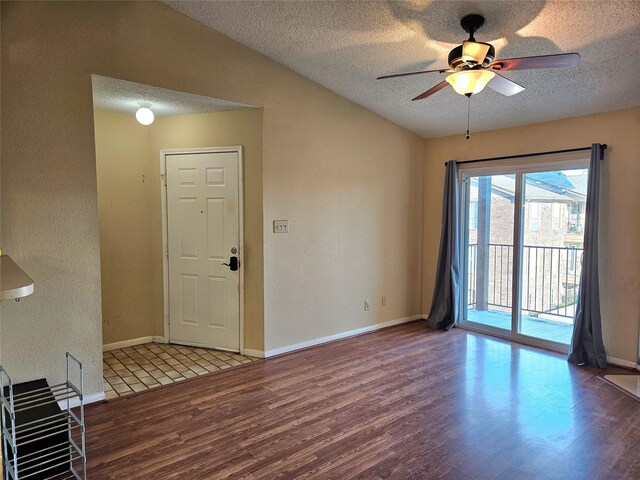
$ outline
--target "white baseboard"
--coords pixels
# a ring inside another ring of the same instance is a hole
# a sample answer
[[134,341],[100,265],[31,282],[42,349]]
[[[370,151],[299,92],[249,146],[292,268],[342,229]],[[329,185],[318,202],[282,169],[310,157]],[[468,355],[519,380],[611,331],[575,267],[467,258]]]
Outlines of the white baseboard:
[[635,363],[635,362],[617,358],[609,356],[607,356],[607,362],[612,365],[618,366],[626,368],[632,368],[630,369],[640,370],[640,364]]
[[249,356],[260,358],[265,358],[265,352],[260,350],[244,349],[243,350],[243,354]]
[[381,323],[343,332],[302,342],[286,346],[273,349],[263,352],[264,358],[268,358],[274,356],[292,352],[342,339],[376,331],[388,327],[418,320],[423,318],[422,314],[391,320]]
[[164,337],[160,336],[148,336],[122,341],[103,345],[103,352],[124,348],[142,344],[154,342],[159,343],[166,343]]
[[[105,396],[104,392],[100,392],[102,393],[97,393],[89,395],[85,395],[84,402],[85,406],[89,404],[99,402],[105,400]],[[70,400],[70,407],[72,408],[79,407],[80,403],[78,398],[74,398]],[[66,400],[62,400],[57,402],[61,409],[66,409],[67,405]]]

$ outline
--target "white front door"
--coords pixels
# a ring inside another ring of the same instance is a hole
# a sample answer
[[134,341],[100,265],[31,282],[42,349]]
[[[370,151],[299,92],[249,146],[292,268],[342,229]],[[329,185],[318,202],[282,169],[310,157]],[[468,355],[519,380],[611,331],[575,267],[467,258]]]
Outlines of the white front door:
[[168,270],[169,312],[170,342],[236,351],[240,349],[240,270],[233,268],[234,259],[240,260],[239,227],[239,153],[235,151],[214,153],[166,154]]

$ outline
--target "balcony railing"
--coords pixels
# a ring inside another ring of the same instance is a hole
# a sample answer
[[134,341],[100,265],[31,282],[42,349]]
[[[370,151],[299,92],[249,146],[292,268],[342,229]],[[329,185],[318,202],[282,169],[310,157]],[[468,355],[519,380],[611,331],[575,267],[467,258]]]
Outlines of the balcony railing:
[[[521,299],[522,309],[530,314],[545,314],[570,318],[574,317],[574,308],[577,298],[581,267],[582,249],[578,248],[539,246],[524,246],[522,261],[522,284]],[[513,246],[505,244],[489,244],[488,254],[485,265],[478,265],[478,257],[477,244],[470,244],[468,251],[468,305],[477,307],[481,305],[497,307],[512,308],[512,294]],[[475,298],[478,290],[484,290],[486,298],[482,299]]]

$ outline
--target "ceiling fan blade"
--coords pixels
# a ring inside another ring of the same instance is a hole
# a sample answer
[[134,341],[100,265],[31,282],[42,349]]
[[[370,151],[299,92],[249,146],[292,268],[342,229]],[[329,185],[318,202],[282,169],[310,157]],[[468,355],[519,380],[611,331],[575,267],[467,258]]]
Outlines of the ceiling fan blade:
[[470,41],[463,41],[462,60],[465,62],[477,64],[482,64],[491,46],[489,44]]
[[412,101],[421,100],[428,97],[442,89],[446,87],[448,84],[446,81],[442,81],[442,82],[436,85],[430,89],[416,97],[412,99]]
[[574,67],[579,64],[580,56],[578,53],[567,53],[565,54],[547,55],[496,60],[490,64],[487,68],[498,71],[547,68]]
[[487,86],[499,93],[500,93],[506,96],[511,96],[519,93],[525,90],[526,88],[512,81],[501,75],[496,73],[494,77],[490,80]]
[[449,69],[438,69],[440,70],[435,70],[419,71],[403,73],[393,74],[377,77],[377,80],[393,78],[408,76],[423,74],[432,73],[443,73],[451,71],[453,71]]

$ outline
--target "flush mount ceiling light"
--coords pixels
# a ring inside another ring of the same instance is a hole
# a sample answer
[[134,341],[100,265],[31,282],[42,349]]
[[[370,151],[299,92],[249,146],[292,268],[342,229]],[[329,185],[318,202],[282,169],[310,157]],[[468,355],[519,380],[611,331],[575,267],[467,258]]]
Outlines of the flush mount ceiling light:
[[481,92],[494,77],[496,73],[486,70],[468,70],[451,74],[445,79],[454,89],[458,94],[469,96]]
[[153,123],[155,117],[153,112],[149,107],[149,105],[140,104],[140,108],[137,110],[135,115],[138,122],[143,125],[147,126]]

